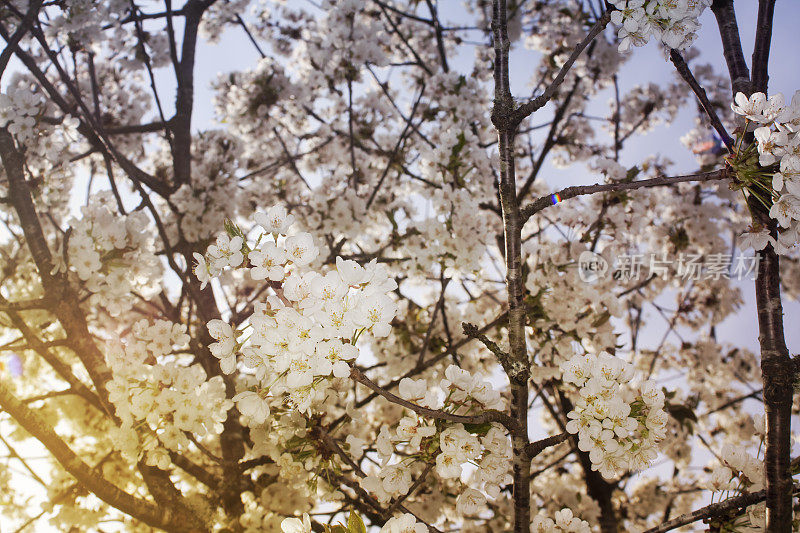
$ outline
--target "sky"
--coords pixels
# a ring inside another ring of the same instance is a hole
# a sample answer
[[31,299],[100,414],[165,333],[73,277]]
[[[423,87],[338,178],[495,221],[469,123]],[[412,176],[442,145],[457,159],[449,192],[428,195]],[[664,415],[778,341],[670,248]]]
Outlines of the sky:
[[[253,67],[260,57],[242,32],[236,29],[228,29],[217,44],[199,43],[197,56],[194,128],[201,129],[215,125],[210,84],[219,74]],[[800,0],[779,0],[776,5],[770,66],[770,93],[783,92],[788,101],[800,85],[800,62],[797,58],[797,22],[800,18]],[[668,154],[675,160],[677,173],[696,169],[693,157],[678,140],[693,126],[693,108],[689,106],[670,127],[659,127],[648,135],[632,137],[623,156],[623,164],[630,166],[656,151]],[[670,83],[673,79],[672,66],[653,42],[644,47],[635,49],[632,58],[623,66],[620,77],[623,90],[639,83]],[[745,303],[741,311],[721,324],[717,332],[719,337],[730,343],[757,351],[758,345],[752,282],[741,282]],[[701,18],[702,27],[695,45],[702,52],[698,62],[711,62],[720,74],[727,72],[713,15],[708,9]],[[745,57],[750,61],[755,34],[755,20],[758,2],[754,0],[735,0]],[[512,57],[512,88],[515,94],[524,95],[530,93],[530,73],[525,67],[535,65],[536,54],[518,49]],[[545,170],[551,183],[559,186],[594,183],[597,177],[574,170],[562,171],[551,167]],[[169,78],[169,71],[157,77],[167,116],[173,104],[174,84]],[[459,1],[441,0],[439,11],[444,20],[457,21],[464,16]],[[787,343],[793,354],[800,350],[800,329],[787,322],[786,333]],[[784,301],[785,316],[794,318],[795,325],[800,314],[799,302]],[[35,531],[48,531],[46,522],[39,522]],[[455,60],[452,65],[456,70],[461,66],[465,72],[469,69]]]

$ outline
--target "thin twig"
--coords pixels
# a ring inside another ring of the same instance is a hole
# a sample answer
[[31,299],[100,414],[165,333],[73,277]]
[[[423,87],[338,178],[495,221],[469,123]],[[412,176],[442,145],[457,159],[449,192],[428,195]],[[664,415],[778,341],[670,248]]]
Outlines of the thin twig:
[[390,515],[408,498],[423,484],[434,465],[434,463],[427,463],[424,469],[406,493],[395,500],[395,501],[387,510],[387,514]]
[[525,448],[526,453],[531,459],[534,458],[547,448],[561,443],[565,441],[571,436],[566,431],[529,444]]
[[688,65],[680,53],[676,50],[672,49],[670,52],[670,59],[675,66],[678,73],[690,87],[710,120],[712,126],[720,137],[730,153],[734,153],[734,147],[733,140],[727,132],[720,120],[716,112],[713,108],[707,96],[706,92],[693,75]]
[[569,58],[562,66],[560,70],[554,79],[545,89],[543,93],[537,97],[527,102],[515,110],[513,116],[517,124],[525,118],[546,105],[553,96],[558,88],[563,82],[567,74],[577,59],[584,50],[605,28],[610,21],[612,10],[606,10],[593,26],[583,40],[577,44]]

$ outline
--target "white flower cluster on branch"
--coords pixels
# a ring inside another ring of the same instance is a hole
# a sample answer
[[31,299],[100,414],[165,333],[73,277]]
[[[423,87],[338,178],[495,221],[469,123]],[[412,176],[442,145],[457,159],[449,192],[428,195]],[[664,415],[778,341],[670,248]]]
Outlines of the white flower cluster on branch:
[[[376,446],[381,465],[381,470],[362,479],[362,486],[373,494],[379,501],[388,502],[391,498],[406,495],[412,484],[412,470],[421,461],[431,464],[440,478],[457,480],[461,477],[467,464],[478,466],[471,478],[472,487],[467,487],[459,494],[455,509],[463,516],[477,515],[486,503],[486,495],[498,499],[501,486],[510,483],[509,464],[512,454],[510,441],[503,427],[498,424],[473,424],[451,423],[438,419],[432,423],[425,420],[424,416],[411,414],[402,418],[394,430],[385,425],[380,430]],[[417,405],[445,413],[464,416],[494,410],[501,410],[505,407],[499,393],[489,383],[454,365],[449,365],[438,386],[445,396],[443,401],[425,380],[401,379],[398,392],[402,398]],[[401,459],[394,463],[395,456]]]
[[0,93],[0,127],[6,128],[26,150],[33,169],[41,169],[52,173],[59,166],[58,172],[63,172],[62,164],[68,162],[80,146],[77,130],[78,120],[71,116],[65,116],[57,123],[53,121],[48,122],[41,119],[51,111],[51,104],[43,99],[41,94],[32,90],[29,83],[17,73],[11,79],[4,93]]
[[200,436],[222,433],[222,424],[234,402],[226,398],[225,386],[220,375],[209,379],[199,364],[186,365],[177,363],[175,353],[186,348],[190,339],[186,332],[186,326],[161,319],[152,324],[142,319],[133,326],[130,339],[124,344],[110,350],[108,360],[114,378],[108,383],[109,399],[116,407],[116,414],[123,424],[113,430],[111,437],[116,448],[133,459],[144,458],[148,464],[166,468],[170,463],[169,451],[181,451],[190,444],[188,433]]
[[35,134],[35,127],[37,123],[37,116],[41,113],[41,109],[44,105],[39,95],[19,87],[11,87],[6,94],[0,94],[0,126],[5,127],[21,142],[31,139]]
[[668,418],[664,408],[664,394],[653,382],[647,381],[635,389],[628,385],[634,377],[633,366],[616,357],[603,352],[597,355],[577,355],[562,365],[563,381],[578,386],[578,397],[573,410],[568,413],[569,422],[566,427],[567,431],[579,437],[578,447],[581,451],[588,452],[594,470],[598,470],[605,478],[611,479],[629,470],[639,470],[648,467],[657,454],[656,444],[665,437]]
[[430,530],[426,525],[419,523],[413,515],[409,513],[406,513],[389,519],[380,530],[380,533],[426,533]]
[[66,241],[66,266],[69,271],[74,272],[91,295],[88,304],[103,307],[113,317],[132,308],[131,291],[136,290],[145,295],[154,294],[156,289],[151,283],[161,272],[161,266],[154,252],[152,233],[147,215],[141,211],[135,211],[127,215],[116,214],[111,193],[106,191],[95,196],[81,210],[83,218],[70,220],[71,231]]
[[285,395],[301,412],[309,413],[313,404],[324,401],[331,378],[343,378],[349,375],[349,363],[358,358],[357,342],[362,335],[377,338],[388,336],[391,321],[397,312],[397,305],[389,295],[397,286],[385,267],[374,260],[364,267],[354,261],[337,258],[336,269],[323,273],[311,267],[319,252],[309,232],[289,233],[295,219],[281,206],[275,206],[263,213],[256,213],[254,219],[261,229],[255,243],[250,246],[243,231],[229,223],[227,233],[220,234],[204,255],[194,254],[198,262],[194,272],[204,285],[224,269],[242,267],[248,259],[251,279],[268,280],[277,291],[265,302],[255,303],[255,310],[239,330],[216,318],[208,323],[209,333],[218,341],[210,345],[211,353],[221,360],[222,371],[230,375],[236,368],[237,356],[241,353],[245,365],[255,371],[259,384],[251,390],[241,392],[234,398],[242,413],[249,416],[253,425],[262,424],[270,414],[270,401],[282,402]]
[[[43,3],[12,0],[3,20],[10,64],[0,100],[0,206],[3,213],[0,355],[14,377],[0,387],[4,426],[11,425],[5,391],[39,412],[13,416],[22,428],[0,444],[0,480],[15,484],[32,419],[56,430],[36,437],[47,447],[57,436],[97,475],[142,504],[131,510],[86,493],[59,454],[24,471],[51,481],[45,518],[63,530],[119,521],[121,528],[205,531],[365,533],[366,527],[332,525],[347,511],[363,514],[371,531],[390,533],[517,531],[587,533],[591,528],[641,531],[696,508],[707,496],[754,495],[763,486],[762,441],[752,438],[751,404],[765,400],[757,354],[718,340],[718,327],[746,301],[724,257],[750,218],[734,188],[764,195],[763,225],[746,236],[754,248],[797,249],[800,213],[800,94],[787,106],[781,96],[742,95],[713,122],[723,141],[703,137],[705,118],[690,139],[703,171],[675,177],[672,155],[660,150],[630,162],[639,135],[674,122],[691,97],[677,55],[696,61],[696,50],[670,54],[682,77],[676,84],[629,78],[622,66],[631,56],[617,52],[655,40],[670,50],[690,47],[709,0],[467,2],[457,12],[439,2],[371,0],[181,2],[180,6],[70,0]],[[213,82],[217,124],[206,129],[196,88],[206,84],[202,49],[231,32],[248,41],[262,59]],[[695,62],[692,66],[704,114],[729,100],[730,80]],[[541,53],[527,66],[532,98],[511,91],[509,57],[522,41]],[[719,153],[734,150],[724,130],[735,112],[745,116],[740,152],[724,161]],[[696,474],[697,438],[718,458],[707,484]],[[800,265],[781,260],[781,292],[800,294]],[[23,492],[14,488],[2,513],[20,525],[28,519]],[[653,463],[657,446],[675,474],[633,473]],[[170,497],[162,498],[143,465],[161,467]],[[658,348],[650,343],[655,309],[669,326]],[[748,506],[749,525],[764,525],[764,505]],[[575,180],[602,183],[561,188],[565,168]],[[739,527],[741,515],[719,516],[721,529]],[[632,369],[649,366],[653,381],[639,381]],[[42,268],[48,248],[56,266],[49,278]],[[87,206],[72,220],[87,183]],[[766,74],[753,59],[753,81]]]
[[531,533],[591,533],[591,528],[589,523],[574,516],[572,511],[568,508],[555,512],[555,520],[540,514],[533,517],[531,528]]
[[[768,97],[761,92],[753,93],[750,97],[738,92],[731,106],[735,114],[745,117],[748,126],[752,123],[758,125],[754,131],[759,171],[754,171],[744,166],[752,159],[756,159],[756,155],[748,148],[743,149],[733,164],[739,171],[739,177],[747,185],[752,184],[749,192],[769,207],[769,216],[776,221],[780,229],[776,238],[770,235],[767,228],[756,228],[745,235],[742,246],[751,246],[757,250],[763,249],[770,242],[778,254],[787,255],[792,252],[800,241],[800,91],[796,91],[791,104],[785,104],[784,96],[780,93]],[[758,179],[764,173],[772,175],[771,181]]]
[[622,26],[619,31],[620,42],[619,47],[620,52],[627,51],[631,45],[644,46],[652,36],[656,37],[667,47],[681,50],[689,47],[695,40],[700,26],[698,19],[706,7],[711,4],[711,0],[612,0],[611,3],[618,9],[612,13],[612,22]]
[[712,469],[705,483],[707,489],[715,492],[722,491],[731,491],[742,489],[748,492],[755,492],[764,489],[764,479],[763,460],[752,456],[744,449],[736,448],[727,444],[720,453],[720,457],[724,463]]

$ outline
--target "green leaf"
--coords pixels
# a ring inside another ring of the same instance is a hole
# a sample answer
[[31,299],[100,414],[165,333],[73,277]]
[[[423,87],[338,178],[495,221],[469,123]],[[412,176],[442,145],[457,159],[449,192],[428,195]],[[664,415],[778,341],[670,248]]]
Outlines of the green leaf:
[[478,435],[485,436],[489,430],[492,426],[492,424],[487,422],[482,424],[464,424],[464,428],[469,432],[473,434]]
[[668,237],[670,242],[674,247],[677,252],[688,248],[690,243],[689,235],[683,227],[678,226],[676,227],[672,227],[668,229]]
[[436,452],[436,451],[439,447],[439,443],[438,439],[431,439],[428,444],[427,451],[427,453],[432,454]]
[[244,237],[244,235],[242,230],[231,220],[226,218],[224,221],[224,228],[227,234],[232,238],[236,236]]
[[251,251],[247,243],[247,239],[246,235],[242,229],[237,226],[234,222],[229,219],[225,219],[224,223],[224,227],[226,232],[230,238],[241,237],[242,243],[241,251],[246,257]]
[[638,166],[634,166],[627,170],[626,176],[623,181],[628,182],[634,181],[641,171],[641,170]]
[[605,311],[597,317],[592,324],[592,327],[596,328],[601,326],[607,322],[609,321],[611,314],[607,311]]
[[349,533],[366,533],[366,528],[364,523],[360,516],[354,511],[351,511],[348,518],[347,527]]
[[459,94],[461,89],[466,83],[466,78],[464,75],[460,75],[458,80],[454,88],[454,90],[455,94]]
[[686,405],[678,404],[674,404],[667,402],[665,405],[667,412],[677,421],[683,426],[686,426],[689,431],[693,433],[693,426],[697,421],[697,417],[692,408]]

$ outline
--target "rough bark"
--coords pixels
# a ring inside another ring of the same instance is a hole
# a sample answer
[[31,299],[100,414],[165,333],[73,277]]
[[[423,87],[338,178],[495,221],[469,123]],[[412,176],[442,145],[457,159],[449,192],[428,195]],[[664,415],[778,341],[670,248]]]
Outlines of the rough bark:
[[722,40],[724,56],[727,64],[731,79],[731,85],[734,93],[741,92],[749,95],[751,86],[749,70],[746,63],[742,49],[740,37],[733,4],[733,0],[715,0],[710,7],[716,18]]
[[752,83],[754,91],[766,92],[769,77],[768,74],[769,58],[772,30],[772,23],[775,5],[775,0],[759,0],[759,8],[757,17],[756,36],[752,60]]
[[[518,121],[513,118],[514,104],[510,90],[508,61],[510,45],[507,29],[507,9],[505,0],[493,0],[492,28],[495,54],[494,78],[495,82],[495,96],[492,121],[498,133],[500,161],[500,196],[504,230],[507,296],[508,300],[508,332],[511,359],[519,365],[529,366],[525,333],[524,281],[522,268],[521,237],[522,222],[517,198],[514,153],[514,142]],[[519,428],[512,434],[513,458],[513,487],[514,533],[528,533],[530,528],[530,469],[531,461],[525,449],[528,443],[527,430],[528,400],[528,371],[509,377],[512,396],[511,416],[517,420]]]
[[[766,475],[766,531],[773,533],[791,533],[792,501],[790,463],[790,450],[793,365],[785,343],[781,297],[779,259],[772,245],[768,244],[766,248],[758,252],[759,262],[758,276],[755,285],[765,409],[767,427],[764,459]],[[753,57],[753,77],[752,81],[744,58],[732,0],[715,0],[711,7],[717,20],[734,93],[741,92],[749,96],[754,91],[767,93],[768,63],[774,2],[767,0],[760,1],[756,40]],[[777,230],[775,221],[769,217],[767,209],[751,197],[748,203],[754,224],[764,226],[774,238]]]
[[195,56],[199,26],[203,13],[213,2],[190,0],[183,9],[185,16],[185,24],[180,61],[175,65],[177,85],[176,100],[176,111],[173,121],[174,144],[173,163],[174,178],[176,187],[191,181],[191,122],[193,109]]

